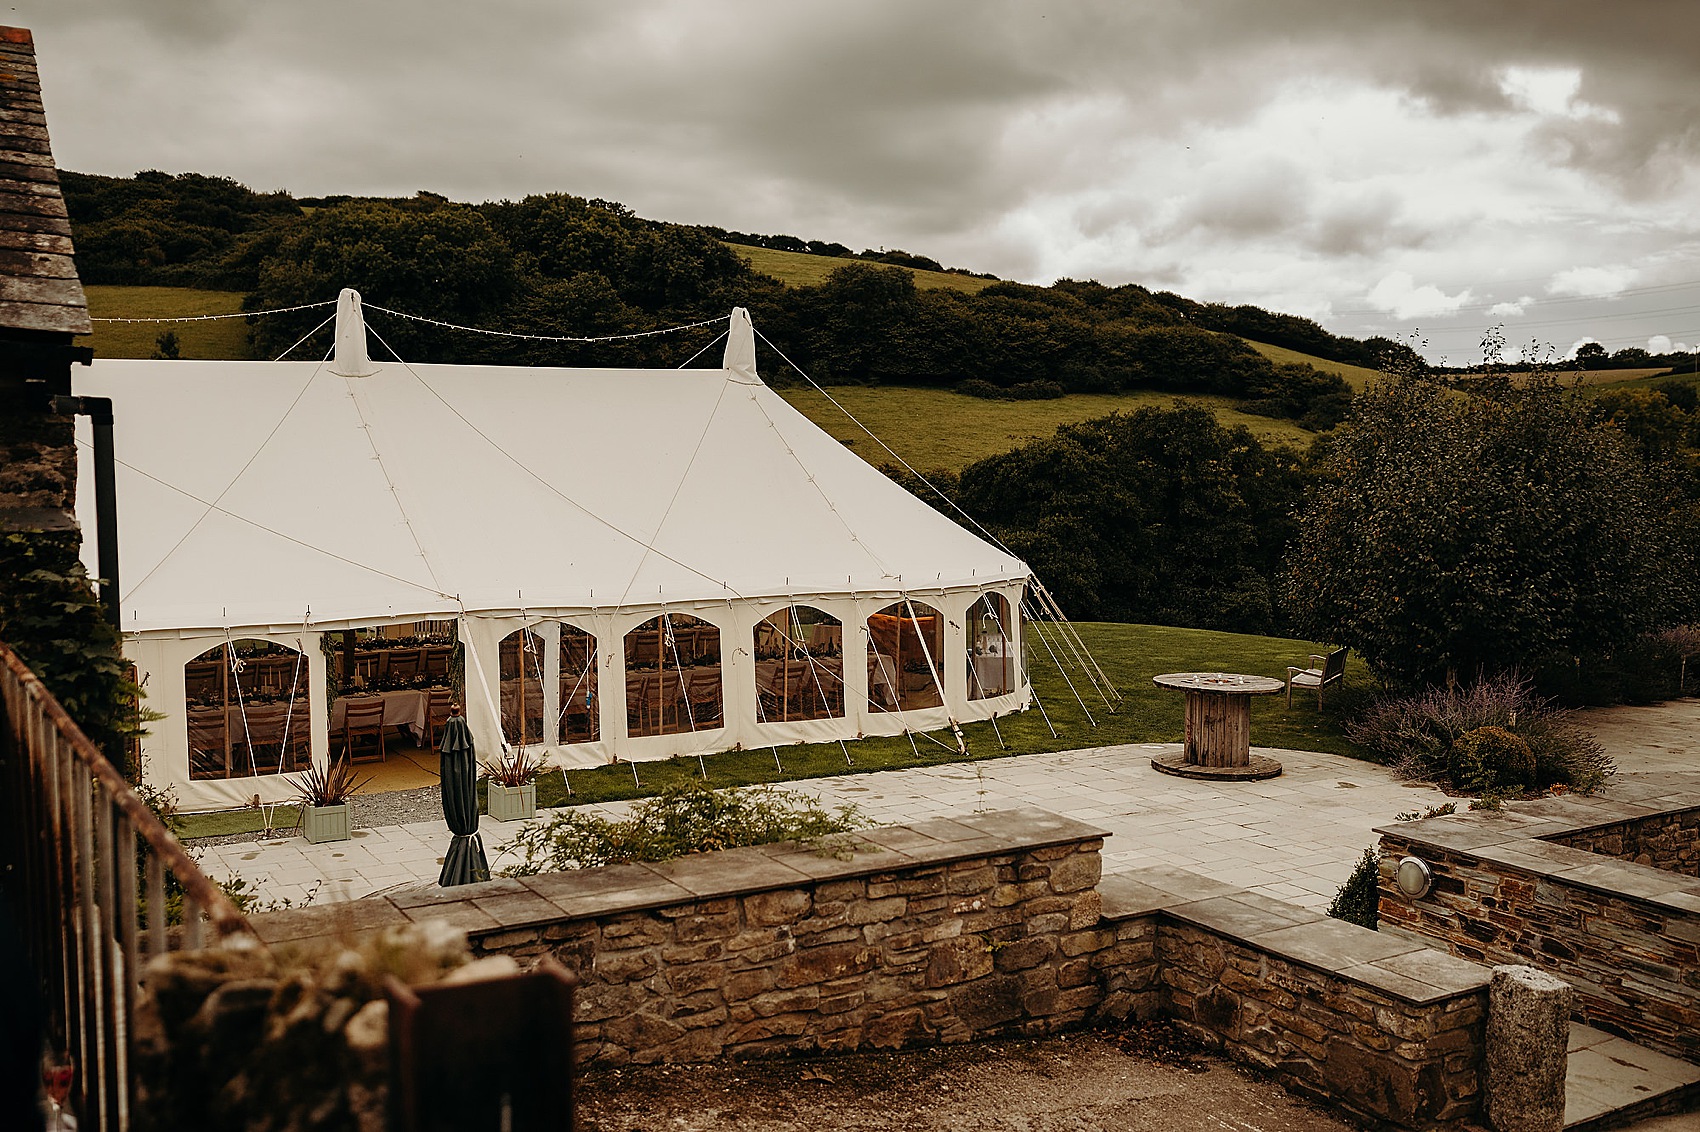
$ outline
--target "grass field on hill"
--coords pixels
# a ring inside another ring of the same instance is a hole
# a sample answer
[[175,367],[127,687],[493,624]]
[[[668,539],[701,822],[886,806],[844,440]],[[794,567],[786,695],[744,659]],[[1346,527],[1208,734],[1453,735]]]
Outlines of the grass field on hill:
[[[1315,435],[1293,422],[1241,413],[1229,397],[1148,391],[1124,394],[1073,394],[1053,400],[1001,401],[969,397],[948,390],[882,386],[829,386],[827,391],[883,441],[919,470],[958,469],[978,460],[1054,434],[1058,426],[1150,406],[1196,405],[1212,410],[1225,426],[1243,424],[1265,444],[1284,444],[1303,449]],[[789,403],[871,463],[890,462],[889,455],[813,388],[781,390]]]
[[[154,355],[158,336],[168,330],[178,335],[180,356],[186,359],[243,359],[249,357],[246,319],[227,319],[211,321],[168,324],[144,323],[96,323],[90,342],[98,358],[149,358]],[[163,318],[240,312],[243,296],[241,292],[208,291],[174,287],[86,286],[90,317]]]
[[[881,267],[892,266],[859,259],[822,256],[736,244],[728,244],[736,252],[747,260],[756,271],[777,279],[789,286],[813,286],[822,283],[831,272],[845,266],[858,263]],[[974,293],[998,280],[911,268],[903,268],[911,272],[919,289],[947,288]]]
[[[1302,664],[1322,647],[1293,640],[1158,626],[1099,623],[1078,626],[1094,657],[1123,694],[1117,711],[1111,712],[1071,665],[1070,675],[1086,699],[1095,727],[1071,693],[1041,639],[1028,638],[1028,660],[1035,691],[1058,735],[1054,737],[1038,707],[991,722],[964,725],[969,761],[1118,744],[1173,743],[1183,740],[1183,696],[1152,685],[1153,675],[1179,671],[1219,671],[1283,678],[1288,664]],[[772,748],[725,752],[704,758],[709,784],[717,787],[793,781],[838,774],[963,762],[948,731],[933,736],[870,738],[847,743],[802,744],[778,747],[783,773],[776,769]],[[1252,742],[1258,746],[1364,756],[1344,735],[1337,705],[1349,700],[1336,692],[1318,713],[1314,697],[1295,696],[1291,710],[1280,695],[1252,698]],[[701,774],[694,757],[637,763],[637,786],[631,764],[570,771],[571,798],[558,771],[547,774],[538,783],[539,805],[580,804],[644,796]],[[194,837],[258,830],[258,814],[250,810],[186,816],[184,836]],[[1347,668],[1347,685],[1368,688],[1370,679],[1355,660]],[[1149,752],[1134,750],[1128,758],[1149,758]],[[846,747],[855,766],[845,765]]]
[[1350,384],[1354,392],[1360,392],[1372,382],[1385,378],[1385,374],[1377,370],[1321,358],[1283,347],[1246,339],[1241,339],[1255,350],[1276,365],[1293,364],[1308,364],[1321,371],[1338,374]]

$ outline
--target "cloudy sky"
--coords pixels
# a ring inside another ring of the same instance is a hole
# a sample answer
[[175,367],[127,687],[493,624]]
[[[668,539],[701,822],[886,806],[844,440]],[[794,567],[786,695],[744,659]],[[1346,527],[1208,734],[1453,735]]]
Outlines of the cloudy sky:
[[1500,322],[1511,345],[1538,341],[1566,354],[1587,337],[1613,348],[1700,344],[1700,14],[1691,0],[1405,0],[1198,0],[1049,3],[984,0],[625,0],[598,4],[567,0],[17,0],[5,18],[35,31],[56,155],[62,167],[123,176],[145,168],[230,175],[258,189],[403,195],[425,188],[469,201],[556,190],[620,200],[647,217],[922,252],[946,263],[1038,283],[1065,276],[1142,284],[1204,300],[1250,302],[1315,318],[1337,333],[1421,338],[1430,357],[1474,362],[1484,330]]

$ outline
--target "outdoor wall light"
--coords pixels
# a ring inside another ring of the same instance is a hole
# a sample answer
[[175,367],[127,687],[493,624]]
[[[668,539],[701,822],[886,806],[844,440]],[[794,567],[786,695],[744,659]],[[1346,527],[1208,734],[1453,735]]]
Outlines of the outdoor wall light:
[[1409,897],[1419,898],[1427,894],[1432,886],[1433,877],[1429,866],[1421,859],[1408,855],[1400,860],[1395,871],[1395,881],[1400,890]]

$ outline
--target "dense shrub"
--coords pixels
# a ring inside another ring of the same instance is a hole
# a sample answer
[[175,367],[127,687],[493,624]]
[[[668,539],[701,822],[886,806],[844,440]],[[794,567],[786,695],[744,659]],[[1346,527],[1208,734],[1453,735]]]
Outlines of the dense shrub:
[[612,820],[566,808],[521,828],[506,852],[518,854],[519,862],[502,870],[504,875],[515,876],[599,866],[630,861],[662,861],[694,853],[790,840],[821,838],[862,827],[867,823],[852,806],[829,811],[807,795],[770,787],[715,790],[693,783],[669,787],[657,796],[634,804],[625,820]]
[[[1459,745],[1470,734],[1487,730],[1507,733],[1527,746],[1533,761],[1532,771],[1518,781],[1540,788],[1559,783],[1583,793],[1597,789],[1616,769],[1596,739],[1571,723],[1567,713],[1535,692],[1533,684],[1514,675],[1501,675],[1467,686],[1432,688],[1415,694],[1392,696],[1378,700],[1358,719],[1347,724],[1347,735],[1403,777],[1442,781],[1464,791],[1492,788],[1456,777],[1464,768]],[[1495,740],[1478,736],[1476,742],[1492,753]],[[1527,766],[1516,754],[1511,757],[1517,767]]]
[[1644,633],[1690,619],[1699,598],[1695,562],[1700,540],[1689,503],[1615,427],[1599,422],[1589,405],[1553,385],[1463,397],[1410,378],[1356,397],[1352,417],[1328,446],[1287,555],[1283,595],[1298,635],[1350,645],[1384,681],[1410,688],[1514,670],[1528,673],[1551,657],[1610,654]]
[[1145,409],[1060,427],[1054,436],[978,462],[961,471],[958,496],[962,506],[1033,567],[1071,615],[1086,619],[1141,622],[1255,633],[1275,627],[1270,581],[1288,536],[1300,486],[1297,458],[1287,449],[1265,449],[1246,428],[1224,428],[1207,409]]
[[1008,386],[998,386],[978,378],[970,378],[957,384],[954,388],[957,393],[984,399],[1003,400],[1037,400],[1061,398],[1067,394],[1062,384],[1052,381],[1037,381]]
[[1349,878],[1338,890],[1326,912],[1329,916],[1372,930],[1378,930],[1379,874],[1379,857],[1377,851],[1373,848],[1365,850]]
[[1687,642],[1689,634],[1700,639],[1700,629],[1680,626],[1641,636],[1608,652],[1582,656],[1556,656],[1530,668],[1530,676],[1542,692],[1561,704],[1572,707],[1658,702],[1684,695],[1684,686],[1692,688],[1700,674],[1700,667],[1683,659],[1700,656],[1700,645]]
[[1452,782],[1475,793],[1523,787],[1533,782],[1536,766],[1534,754],[1528,743],[1519,736],[1500,727],[1489,725],[1462,734],[1452,745],[1448,760]]

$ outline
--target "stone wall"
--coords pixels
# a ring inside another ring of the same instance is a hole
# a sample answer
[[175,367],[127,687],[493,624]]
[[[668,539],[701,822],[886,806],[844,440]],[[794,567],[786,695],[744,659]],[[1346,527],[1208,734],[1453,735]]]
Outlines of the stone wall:
[[1547,838],[1549,842],[1665,870],[1700,877],[1700,808],[1651,815]]
[[1390,938],[1178,869],[1151,868],[1100,878],[1101,831],[1042,811],[1022,809],[857,833],[853,847],[792,843],[442,889],[427,885],[364,901],[255,916],[255,929],[270,943],[297,942],[435,920],[467,931],[474,954],[529,962],[548,953],[581,976],[577,1017],[582,1062],[603,1065],[926,1045],[999,1035],[1046,1035],[1087,1021],[1170,1015],[1218,1050],[1269,1073],[1289,1088],[1376,1122],[1417,1129],[1475,1113],[1482,1069],[1487,970],[1407,939]]
[[[1614,801],[1523,804],[1488,822],[1440,818],[1380,829],[1382,858],[1380,912],[1383,928],[1441,942],[1455,955],[1487,964],[1526,964],[1557,974],[1575,986],[1577,1013],[1589,1023],[1688,1061],[1700,1060],[1700,886],[1691,876],[1601,855],[1555,841],[1574,837],[1585,843],[1614,844],[1612,830],[1633,820],[1654,831],[1670,828],[1647,803]],[[1426,861],[1434,878],[1430,892],[1420,898],[1407,898],[1393,882],[1393,865],[1405,855]],[[1621,822],[1601,822],[1601,816],[1616,816]]]
[[[656,864],[637,864],[393,895],[365,914],[373,927],[398,919],[441,919],[467,930],[475,954],[529,959],[551,953],[582,978],[577,1004],[582,1062],[604,1065],[954,1042],[998,1034],[1047,1034],[1085,1021],[1102,998],[1100,952],[1117,955],[1118,935],[1100,925],[1101,830],[1036,810],[1017,810],[858,833],[854,851],[792,843],[721,852]],[[312,916],[257,917],[261,934],[300,933]],[[329,908],[318,931],[330,927],[337,912]]]
[[72,417],[34,413],[12,403],[0,404],[0,511],[43,512],[69,512],[74,508],[77,466]]
[[1415,1128],[1468,1119],[1477,1114],[1484,1085],[1488,970],[1440,952],[1176,870],[1146,869],[1108,879],[1103,887],[1107,916],[1124,928],[1139,921],[1154,926],[1154,962],[1128,970],[1137,985],[1154,973],[1153,994],[1139,1005],[1171,1017],[1212,1046],[1279,1079],[1289,1089],[1376,1123]]

